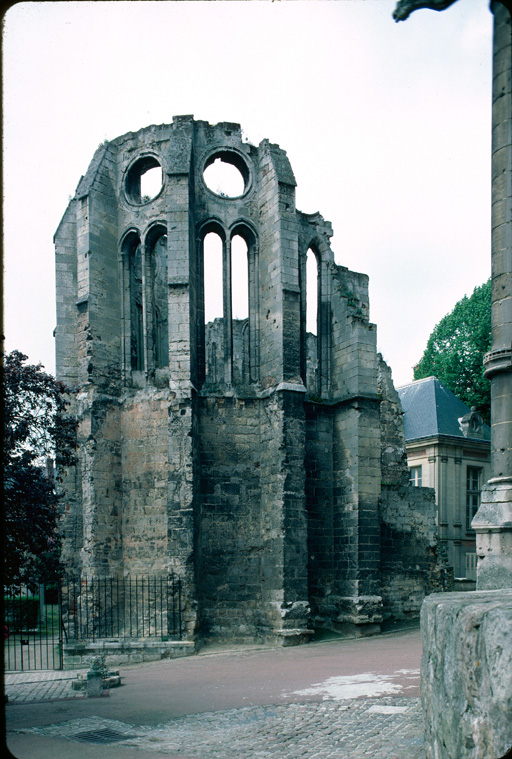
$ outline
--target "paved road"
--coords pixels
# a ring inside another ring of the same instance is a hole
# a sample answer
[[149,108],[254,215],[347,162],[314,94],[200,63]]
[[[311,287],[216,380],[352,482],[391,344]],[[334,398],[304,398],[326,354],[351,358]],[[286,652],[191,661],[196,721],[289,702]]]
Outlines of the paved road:
[[424,759],[423,722],[419,699],[419,674],[421,647],[419,629],[362,639],[339,639],[294,648],[262,649],[248,647],[236,650],[208,649],[196,657],[122,668],[122,687],[108,691],[100,698],[85,698],[71,687],[70,673],[53,673],[52,681],[42,673],[6,675],[6,688],[10,703],[6,705],[7,746],[17,759],[98,759],[245,759],[411,759]]

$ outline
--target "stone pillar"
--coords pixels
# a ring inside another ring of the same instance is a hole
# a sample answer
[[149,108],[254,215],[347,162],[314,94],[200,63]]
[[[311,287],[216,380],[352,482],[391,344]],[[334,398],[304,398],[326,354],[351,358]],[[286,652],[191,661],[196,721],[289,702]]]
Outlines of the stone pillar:
[[194,229],[194,218],[189,175],[191,163],[193,139],[193,118],[188,116],[174,118],[174,139],[169,142],[167,155],[168,165],[167,183],[168,267],[168,330],[170,374],[169,385],[171,392],[168,409],[168,462],[167,485],[168,545],[169,565],[172,571],[183,580],[182,593],[183,620],[187,638],[192,638],[196,631],[197,613],[195,543],[197,531],[197,505],[195,496],[199,468],[195,429],[197,422],[197,409],[194,385],[198,378],[198,323],[203,317],[198,305],[201,301],[198,283],[196,239]]
[[[491,478],[483,490],[481,505],[472,523],[477,535],[477,553],[479,557],[476,592],[430,595],[423,603],[421,618],[423,649],[421,687],[426,729],[426,759],[506,759],[512,752],[512,725],[510,718],[512,703],[511,679],[512,581],[512,179],[512,56],[510,11],[499,0],[491,0],[491,7],[494,17],[493,69],[492,224],[492,348],[485,360],[486,374],[491,381],[492,451]],[[441,10],[455,0],[400,0],[393,15],[396,20],[404,20],[414,9],[426,7]]]
[[491,382],[491,478],[483,490],[481,505],[472,523],[477,536],[477,552],[478,556],[477,583],[478,590],[512,587],[512,46],[511,13],[502,2],[494,0],[490,5],[494,16],[492,146],[492,349],[484,358],[485,374]]

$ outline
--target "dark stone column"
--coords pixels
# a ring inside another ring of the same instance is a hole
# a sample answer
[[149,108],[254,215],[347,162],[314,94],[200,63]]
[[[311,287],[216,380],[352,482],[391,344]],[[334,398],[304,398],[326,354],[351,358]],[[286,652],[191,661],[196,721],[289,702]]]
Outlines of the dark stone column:
[[[478,570],[477,590],[496,592],[431,595],[424,602],[422,609],[422,699],[426,725],[425,748],[427,759],[472,759],[477,756],[492,759],[509,755],[512,738],[510,720],[502,708],[511,700],[510,676],[503,680],[503,672],[510,671],[510,591],[503,588],[512,588],[512,253],[512,86],[511,15],[503,3],[493,0],[490,7],[494,14],[492,148],[492,348],[485,360],[486,373],[491,381],[492,449],[491,478],[483,490],[481,505],[472,523],[477,535]],[[420,0],[400,0],[394,14],[395,20],[403,20],[413,10],[420,7],[441,9],[451,4],[450,0],[427,2]],[[493,663],[489,670],[485,670],[486,662]]]
[[472,523],[477,535],[477,553],[479,557],[477,583],[478,590],[512,587],[512,45],[511,14],[502,2],[491,2],[491,9],[494,15],[492,146],[492,348],[484,359],[485,373],[491,382],[491,478],[483,490],[481,505]]

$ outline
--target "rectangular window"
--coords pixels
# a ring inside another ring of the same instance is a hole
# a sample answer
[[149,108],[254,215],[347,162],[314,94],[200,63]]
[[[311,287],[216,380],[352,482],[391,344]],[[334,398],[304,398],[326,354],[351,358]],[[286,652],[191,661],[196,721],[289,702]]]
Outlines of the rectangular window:
[[476,581],[477,577],[477,553],[465,553],[465,563],[466,573],[465,575],[467,579],[474,580]]
[[422,486],[422,466],[417,466],[409,468],[409,479],[411,486],[420,487]]
[[482,484],[482,468],[469,466],[467,468],[466,493],[466,507],[467,531],[471,530],[471,523],[480,505],[481,490]]

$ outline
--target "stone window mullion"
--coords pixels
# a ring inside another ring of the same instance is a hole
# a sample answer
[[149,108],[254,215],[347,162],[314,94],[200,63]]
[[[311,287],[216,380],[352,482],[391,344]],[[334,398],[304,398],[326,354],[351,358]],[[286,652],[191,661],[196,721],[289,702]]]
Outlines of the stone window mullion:
[[331,299],[329,271],[325,262],[319,256],[318,277],[318,284],[319,288],[318,297],[318,349],[319,371],[319,383],[321,396],[326,396],[329,392],[330,362],[330,305]]
[[200,308],[196,314],[196,331],[197,349],[198,353],[197,358],[197,372],[198,384],[201,386],[204,382],[206,377],[206,373],[205,316],[205,283],[204,279],[205,263],[205,235],[198,239],[197,247],[198,253],[198,264],[197,268],[200,273],[198,285],[198,301]]
[[258,289],[257,256],[256,243],[252,240],[248,247],[247,255],[248,259],[248,296],[249,304],[248,311],[249,333],[249,377],[250,381],[257,381],[259,377],[258,366],[259,368],[259,302]]
[[232,325],[232,278],[231,255],[231,240],[227,237],[223,242],[223,309],[224,331],[224,377],[225,381],[228,385],[232,385],[233,365],[233,348]]
[[322,293],[321,280],[321,260],[317,251],[310,245],[306,251],[304,267],[304,279],[305,285],[303,289],[305,297],[305,312],[303,316],[305,320],[304,339],[305,343],[306,365],[308,361],[308,346],[307,337],[308,333],[313,334],[315,342],[311,343],[312,357],[313,363],[310,369],[309,376],[306,368],[306,386],[311,393],[317,394],[321,393],[322,359],[322,338],[321,297]]
[[130,261],[129,254],[122,252],[120,256],[121,280],[121,310],[122,332],[122,363],[123,375],[126,382],[129,378],[131,366],[131,352],[130,348],[131,340],[130,298]]
[[300,369],[303,382],[306,387],[307,385],[307,331],[306,327],[307,319],[306,273],[307,251],[304,251],[299,254],[299,283],[301,295],[300,306]]
[[141,242],[141,260],[142,282],[142,323],[143,343],[142,347],[143,355],[143,370],[147,375],[150,369],[150,347],[151,341],[149,340],[150,320],[151,296],[149,290],[151,286],[151,277],[147,267],[150,265],[149,257],[147,254],[147,245]]

